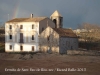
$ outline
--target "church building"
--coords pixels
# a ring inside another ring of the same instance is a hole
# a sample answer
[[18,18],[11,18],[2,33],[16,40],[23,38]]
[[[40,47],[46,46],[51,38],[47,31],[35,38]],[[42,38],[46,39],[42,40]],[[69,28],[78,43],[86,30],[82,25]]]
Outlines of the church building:
[[76,34],[70,29],[63,28],[63,18],[59,12],[57,11],[56,11],[50,16],[51,20],[55,23],[55,28],[49,27],[52,25],[48,24],[47,23],[47,28],[40,34],[39,39],[40,47],[40,51],[43,52],[54,53],[67,54],[67,50],[77,50],[78,48],[78,39]]
[[66,50],[77,49],[78,47],[78,39],[75,33],[70,29],[63,28],[63,18],[60,13],[56,10],[50,17],[51,18],[45,17],[34,17],[32,13],[30,18],[17,18],[10,20],[5,23],[5,52],[36,52],[40,51],[53,53],[54,52],[61,53],[65,53],[68,51]]

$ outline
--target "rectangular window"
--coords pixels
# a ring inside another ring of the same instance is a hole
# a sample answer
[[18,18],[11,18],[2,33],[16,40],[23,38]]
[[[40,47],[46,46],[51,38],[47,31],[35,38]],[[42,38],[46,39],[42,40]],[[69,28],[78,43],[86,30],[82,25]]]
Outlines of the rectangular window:
[[20,29],[23,29],[23,25],[20,25]]
[[34,35],[32,35],[32,40],[34,40]]
[[10,47],[10,50],[12,50],[12,45],[8,46]]
[[9,39],[12,39],[12,35],[9,35]]
[[23,50],[23,46],[20,46],[20,50],[22,51]]
[[32,23],[32,29],[34,29],[34,25]]
[[12,29],[12,25],[11,26],[10,24],[9,29]]

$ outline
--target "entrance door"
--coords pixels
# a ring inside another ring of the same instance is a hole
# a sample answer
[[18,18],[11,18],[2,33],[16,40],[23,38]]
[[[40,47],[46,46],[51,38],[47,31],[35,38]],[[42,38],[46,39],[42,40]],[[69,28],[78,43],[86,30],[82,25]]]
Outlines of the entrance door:
[[20,43],[23,43],[23,33],[20,33]]
[[32,51],[34,51],[34,46],[32,46]]
[[22,51],[23,50],[23,46],[20,46],[20,50]]
[[48,50],[47,52],[51,54],[52,52],[51,47],[49,45]]

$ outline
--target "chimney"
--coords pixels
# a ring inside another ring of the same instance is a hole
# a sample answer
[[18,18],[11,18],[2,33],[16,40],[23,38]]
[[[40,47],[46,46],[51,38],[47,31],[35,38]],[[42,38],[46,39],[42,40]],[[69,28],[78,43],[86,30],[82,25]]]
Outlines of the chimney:
[[31,18],[33,18],[33,14],[31,14]]

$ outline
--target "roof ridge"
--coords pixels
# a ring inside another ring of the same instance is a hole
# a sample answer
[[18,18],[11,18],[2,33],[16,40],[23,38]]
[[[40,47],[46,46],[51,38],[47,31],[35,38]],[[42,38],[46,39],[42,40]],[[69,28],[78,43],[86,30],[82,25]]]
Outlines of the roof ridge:
[[32,18],[16,18],[8,21],[5,23],[12,22],[38,22],[42,20],[48,18],[46,17],[34,17]]

